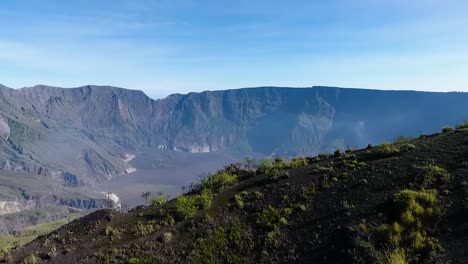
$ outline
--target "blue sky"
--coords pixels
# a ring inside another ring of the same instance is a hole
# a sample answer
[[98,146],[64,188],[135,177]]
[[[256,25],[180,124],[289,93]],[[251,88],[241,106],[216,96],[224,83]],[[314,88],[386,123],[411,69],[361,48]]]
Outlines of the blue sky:
[[187,1],[171,0],[1,0],[0,8],[0,83],[16,88],[38,84],[72,87],[89,84],[110,85],[144,90],[152,98],[161,98],[173,93],[270,85],[302,87],[322,85],[384,89],[405,89],[439,91],[468,91],[468,0],[437,0],[329,0],[325,1],[299,0],[278,1],[272,0],[227,0]]

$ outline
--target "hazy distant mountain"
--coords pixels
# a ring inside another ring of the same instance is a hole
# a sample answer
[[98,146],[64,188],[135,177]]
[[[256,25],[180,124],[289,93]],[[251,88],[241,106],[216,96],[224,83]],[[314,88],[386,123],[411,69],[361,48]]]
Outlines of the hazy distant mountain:
[[346,147],[391,140],[400,135],[414,135],[433,132],[446,125],[452,125],[468,118],[468,93],[438,93],[403,91],[386,91],[324,87],[300,88],[287,88],[267,87],[171,95],[164,99],[152,100],[140,91],[109,87],[88,86],[70,89],[42,86],[20,89],[11,89],[0,85],[0,170],[44,178],[64,186],[84,186],[107,179],[115,175],[133,171],[127,161],[130,154],[141,150],[152,151],[211,152],[222,151],[244,156],[254,153],[265,156],[274,155],[286,156],[291,155],[314,154]]
[[124,173],[128,166],[124,161],[125,154],[143,148],[155,148],[191,152],[206,152],[226,149],[246,154],[252,152],[268,155],[292,155],[316,153],[347,146],[361,146],[366,143],[392,139],[400,135],[414,135],[420,132],[433,132],[445,125],[451,125],[468,118],[468,93],[434,93],[403,91],[385,91],[320,87],[294,89],[269,87],[172,95],[162,100],[152,100],[142,92],[112,87],[89,86],[71,89],[42,86],[15,90],[4,87],[0,88],[0,135],[3,139],[0,144],[0,168],[5,170],[22,171],[50,176],[68,184],[84,184],[107,178],[109,174]]

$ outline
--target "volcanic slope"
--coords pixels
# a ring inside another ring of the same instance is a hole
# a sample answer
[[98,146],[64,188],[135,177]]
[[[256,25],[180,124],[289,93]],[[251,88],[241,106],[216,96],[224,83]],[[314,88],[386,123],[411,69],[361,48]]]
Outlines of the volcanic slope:
[[164,196],[154,198],[151,206],[125,213],[108,210],[101,210],[68,224],[56,231],[12,252],[5,257],[11,262],[32,261],[27,263],[233,263],[445,263],[468,263],[468,133],[468,123],[456,129],[445,128],[443,133],[413,138],[400,138],[396,142],[367,148],[308,158],[297,158],[290,162],[279,160],[262,161],[258,164],[249,161],[242,165],[232,165],[191,186],[188,194],[167,202]]

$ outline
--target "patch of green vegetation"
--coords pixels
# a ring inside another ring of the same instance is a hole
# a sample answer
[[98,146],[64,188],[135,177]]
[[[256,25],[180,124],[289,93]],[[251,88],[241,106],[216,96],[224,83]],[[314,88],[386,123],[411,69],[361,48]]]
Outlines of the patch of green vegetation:
[[118,228],[115,228],[109,225],[107,227],[106,225],[104,232],[106,236],[108,236],[111,241],[113,241],[120,240],[122,236],[122,229]]
[[257,168],[257,174],[262,174],[266,175],[269,179],[275,180],[281,177],[289,176],[288,170],[294,168],[305,166],[309,164],[308,160],[305,158],[295,158],[288,162],[287,160],[276,158],[278,159],[268,159],[260,161],[260,162]]
[[235,200],[237,205],[240,209],[243,209],[244,207],[244,202],[242,196],[240,194],[236,194],[234,197]]
[[366,163],[361,161],[361,162],[358,161],[354,159],[350,160],[344,159],[342,162],[342,168],[343,166],[341,173],[344,176],[346,176],[353,173],[354,172],[360,170],[366,166]]
[[198,210],[202,209],[206,209],[210,207],[212,203],[213,197],[211,190],[206,188],[201,190],[200,194],[190,195],[184,195],[177,197],[174,203],[174,208],[178,216],[184,219],[188,219],[193,218],[196,214]]
[[[428,232],[433,225],[437,222],[441,212],[437,205],[437,191],[433,190],[423,190],[419,191],[409,190],[403,190],[396,194],[394,200],[398,210],[399,216],[391,225],[383,224],[377,228],[378,233],[382,235],[384,243],[389,243],[395,250],[399,250],[405,248],[406,252],[411,256],[420,255],[424,257],[429,257],[431,252],[436,254],[444,251],[442,247],[436,238],[429,236]],[[393,251],[396,252],[401,255],[401,252]]]
[[416,177],[415,182],[420,188],[428,188],[434,186],[435,184],[439,185],[443,185],[449,183],[451,179],[451,177],[449,173],[444,169],[436,165],[427,165],[429,166],[419,167],[419,172]]
[[238,176],[227,171],[220,171],[207,177],[201,180],[201,183],[193,189],[200,191],[204,189],[208,189],[209,190],[213,193],[218,193],[235,184],[238,182]]
[[287,171],[290,167],[289,163],[288,162],[281,159],[275,159],[273,160],[262,160],[259,165],[258,168],[258,174],[262,174],[266,175],[269,179],[275,180],[283,176],[288,176],[288,171]]
[[392,144],[384,143],[374,147],[373,147],[367,151],[368,153],[369,154],[374,157],[379,158],[387,157],[399,154],[400,152],[400,150],[396,145]]
[[142,221],[138,221],[133,227],[132,229],[132,233],[137,236],[144,236],[155,233],[155,232],[159,231],[161,227],[158,224],[155,220],[153,220],[146,222]]
[[211,207],[213,196],[212,192],[208,189],[203,189],[200,194],[195,196],[197,206],[202,209],[206,209],[210,207]]
[[168,197],[162,193],[161,192],[157,198],[153,198],[151,201],[151,205],[154,206],[159,206],[164,204],[167,203],[168,199]]
[[308,187],[302,187],[302,188],[300,196],[302,200],[307,201],[314,197],[317,193],[317,192],[314,185],[312,185]]
[[317,174],[322,174],[331,173],[335,170],[334,169],[332,166],[318,166],[314,167],[314,172],[319,173]]
[[163,241],[166,243],[170,242],[173,238],[173,234],[170,232],[165,232],[163,235]]
[[399,249],[385,251],[384,253],[379,255],[378,259],[378,263],[381,264],[407,264],[408,262],[407,253],[406,255],[406,250],[402,248],[397,248]]
[[448,133],[453,131],[454,130],[453,127],[445,127],[442,129],[442,133]]
[[150,257],[144,258],[133,257],[129,259],[129,263],[132,264],[150,264],[163,263],[162,259],[160,258],[161,257],[157,258]]
[[182,196],[177,197],[174,203],[175,210],[178,215],[184,219],[186,219],[193,218],[197,212],[198,208],[197,204],[197,200],[195,196],[184,195]]
[[456,126],[457,129],[468,129],[468,120],[465,120],[464,122]]
[[277,231],[281,228],[280,227],[288,224],[288,222],[287,218],[291,212],[290,210],[281,209],[277,209],[271,206],[268,206],[258,214],[258,221],[260,225],[272,231]]
[[201,234],[199,238],[196,239],[193,246],[192,255],[194,263],[205,263],[209,264],[222,263],[250,263],[248,254],[244,254],[241,252],[249,252],[252,248],[253,244],[251,238],[252,237],[251,232],[240,224],[228,224],[225,226],[217,226],[216,228],[207,230]]
[[295,158],[291,160],[290,164],[289,164],[291,168],[303,167],[304,166],[308,165],[308,162],[306,158]]
[[321,186],[323,189],[327,189],[331,187],[330,184],[328,175],[323,175],[320,184],[321,182]]

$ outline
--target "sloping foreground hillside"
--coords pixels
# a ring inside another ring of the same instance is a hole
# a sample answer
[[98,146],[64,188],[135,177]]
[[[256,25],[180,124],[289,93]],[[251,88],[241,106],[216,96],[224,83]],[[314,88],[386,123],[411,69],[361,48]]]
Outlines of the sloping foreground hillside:
[[233,165],[190,187],[189,194],[167,202],[163,195],[152,200],[152,206],[124,214],[108,210],[101,210],[73,222],[46,236],[41,237],[24,247],[12,252],[5,258],[14,263],[148,263],[385,263],[468,263],[468,129],[461,127],[455,130],[444,129],[444,133],[412,139],[402,138],[391,144],[383,144],[356,151],[337,152],[333,155],[320,155],[314,158],[296,159],[291,162],[279,161],[264,161],[256,165],[250,161],[243,165]]

